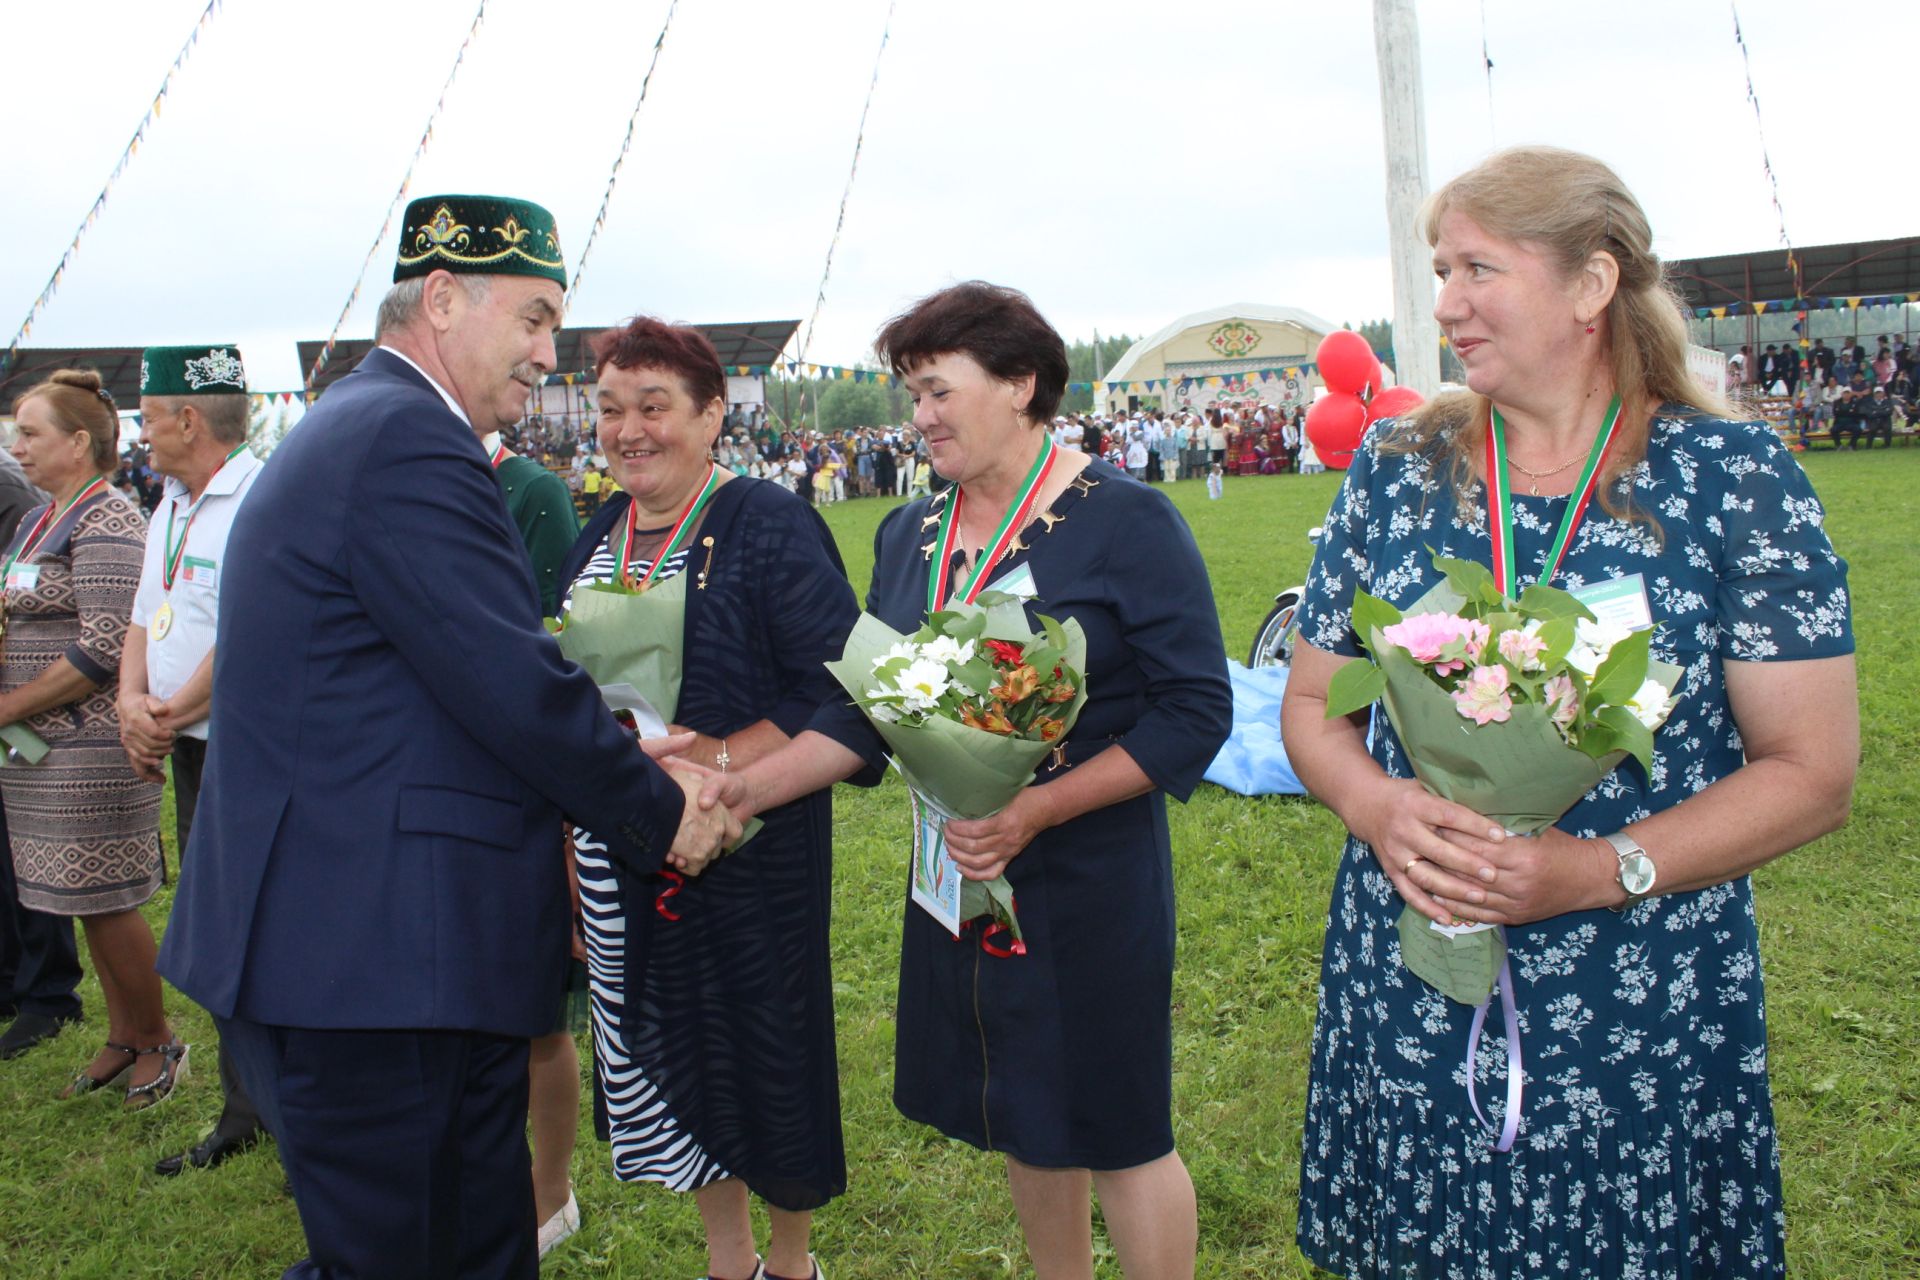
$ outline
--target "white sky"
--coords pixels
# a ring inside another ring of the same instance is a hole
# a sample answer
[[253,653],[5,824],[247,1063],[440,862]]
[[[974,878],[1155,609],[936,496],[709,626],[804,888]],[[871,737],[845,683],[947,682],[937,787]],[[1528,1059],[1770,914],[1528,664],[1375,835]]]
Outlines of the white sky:
[[[1300,306],[1338,323],[1388,316],[1391,298],[1371,6],[1361,0],[900,0],[812,361],[853,364],[893,310],[944,283],[977,276],[1026,289],[1066,336],[1150,332],[1185,313],[1237,300]],[[346,297],[473,15],[476,0],[225,0],[31,337],[31,346],[239,341],[260,391],[298,387],[295,339],[325,337]],[[603,235],[568,324],[603,324],[640,311],[686,321],[806,318],[813,305],[887,0],[681,0]],[[1590,151],[1614,164],[1645,203],[1669,258],[1773,248],[1779,239],[1728,6],[1720,0],[1484,0],[1494,79],[1490,111],[1476,0],[1420,0],[1429,161],[1435,184],[1497,146],[1538,140]],[[571,265],[579,259],[667,0],[492,0],[411,190],[523,194],[555,211]],[[4,6],[0,116],[11,126],[0,221],[0,343],[24,316],[145,108],[205,0],[74,0]],[[1903,94],[1874,87],[1920,44],[1920,5],[1847,3],[1848,21],[1799,0],[1739,0],[1790,235],[1804,245],[1912,234],[1919,191]],[[392,266],[390,233],[343,335],[366,336]]]

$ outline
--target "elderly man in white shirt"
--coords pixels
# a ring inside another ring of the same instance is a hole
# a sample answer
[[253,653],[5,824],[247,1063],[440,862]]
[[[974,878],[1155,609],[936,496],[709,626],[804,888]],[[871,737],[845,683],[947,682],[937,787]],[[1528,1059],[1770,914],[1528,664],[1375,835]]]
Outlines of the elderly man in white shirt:
[[[145,558],[123,653],[118,694],[123,744],[136,773],[160,781],[162,760],[173,759],[178,849],[184,853],[194,816],[206,756],[221,572],[232,522],[263,466],[246,445],[250,403],[241,355],[232,345],[148,348],[142,363],[142,444],[149,448],[152,466],[165,477],[163,496],[149,524]],[[155,1173],[174,1176],[186,1167],[211,1168],[258,1142],[264,1131],[257,1111],[244,1092],[223,1044],[219,1061],[226,1102],[214,1130],[188,1151],[159,1160]]]

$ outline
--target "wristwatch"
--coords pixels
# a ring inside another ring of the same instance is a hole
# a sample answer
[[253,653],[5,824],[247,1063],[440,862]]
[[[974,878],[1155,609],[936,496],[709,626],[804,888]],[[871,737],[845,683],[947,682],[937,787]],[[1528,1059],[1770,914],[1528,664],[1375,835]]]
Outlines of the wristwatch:
[[1656,881],[1656,868],[1646,851],[1624,830],[1603,837],[1612,847],[1618,860],[1618,882],[1627,894],[1626,902],[1612,909],[1616,911],[1624,911],[1635,906],[1652,894]]

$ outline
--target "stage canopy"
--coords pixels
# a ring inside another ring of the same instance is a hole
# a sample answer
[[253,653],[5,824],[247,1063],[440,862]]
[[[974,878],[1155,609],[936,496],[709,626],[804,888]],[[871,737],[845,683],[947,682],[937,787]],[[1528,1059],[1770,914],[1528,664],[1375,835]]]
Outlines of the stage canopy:
[[106,388],[121,411],[138,411],[140,398],[142,347],[124,348],[22,348],[17,351],[14,363],[0,379],[0,414],[10,415],[15,398],[48,377],[55,370],[67,368],[89,368],[99,372]]
[[1673,261],[1668,264],[1669,273],[1694,318],[1891,305],[1920,301],[1920,237],[1806,247],[1793,250],[1802,270],[1798,296],[1786,248],[1747,253]]

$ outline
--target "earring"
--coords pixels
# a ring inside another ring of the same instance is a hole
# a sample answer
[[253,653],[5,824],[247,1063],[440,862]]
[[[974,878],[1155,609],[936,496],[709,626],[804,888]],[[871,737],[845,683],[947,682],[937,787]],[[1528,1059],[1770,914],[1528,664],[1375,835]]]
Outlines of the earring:
[[1596,327],[1593,322],[1589,321],[1585,326],[1585,330],[1586,334],[1591,335],[1596,332]]

